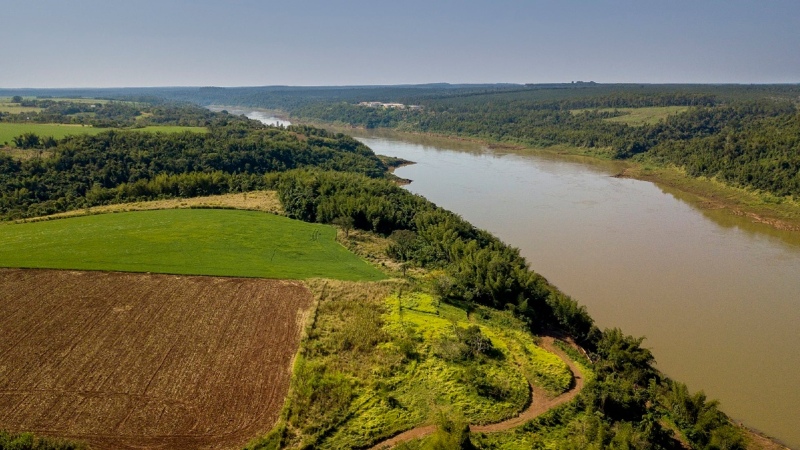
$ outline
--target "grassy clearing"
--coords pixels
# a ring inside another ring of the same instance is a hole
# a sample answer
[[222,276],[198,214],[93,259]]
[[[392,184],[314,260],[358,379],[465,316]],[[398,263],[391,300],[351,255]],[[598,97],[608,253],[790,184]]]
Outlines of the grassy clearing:
[[320,277],[348,280],[378,280],[385,277],[382,273],[347,250],[335,241],[336,230],[330,226],[310,224],[260,212],[210,209],[178,209],[105,214],[30,223],[0,225],[0,267],[14,267],[117,271],[297,279]]
[[634,126],[649,125],[655,124],[664,119],[670,116],[682,113],[688,110],[689,106],[667,106],[665,107],[620,108],[581,109],[571,110],[570,112],[574,114],[578,114],[589,111],[606,112],[618,112],[623,114],[619,116],[605,119],[605,121],[626,124]]
[[154,133],[164,133],[168,134],[173,133],[179,133],[189,131],[189,132],[206,133],[208,132],[208,129],[204,127],[176,126],[158,125],[160,126],[148,126],[141,128],[131,128],[130,131],[138,131]]
[[40,112],[43,108],[35,107],[21,106],[20,104],[7,101],[0,100],[0,112],[8,113],[12,114],[16,114],[28,112]]
[[[33,133],[42,137],[51,136],[56,139],[60,139],[70,135],[86,134],[93,135],[108,131],[111,129],[68,124],[49,124],[27,123],[0,123],[0,144],[12,145],[14,137],[20,136],[25,133]],[[175,133],[187,131],[204,133],[209,131],[203,127],[161,126],[149,126],[141,128],[134,128],[130,130],[154,133],[160,132],[163,133]]]
[[276,191],[253,191],[249,192],[187,198],[179,198],[105,205],[59,213],[48,216],[20,220],[16,223],[33,222],[63,218],[118,212],[140,211],[170,209],[203,208],[215,208],[234,209],[267,212],[282,215],[283,210]]
[[95,135],[108,130],[104,129],[78,125],[64,124],[48,124],[26,123],[0,123],[0,143],[7,145],[12,145],[14,137],[20,136],[25,133],[33,133],[39,135],[40,137],[51,136],[56,139],[60,139],[69,135],[86,134]]
[[[383,438],[422,424],[434,423],[441,414],[460,417],[471,423],[493,423],[517,415],[529,402],[528,380],[544,387],[554,395],[569,389],[571,375],[566,365],[556,356],[537,347],[535,340],[510,313],[479,308],[468,315],[464,309],[442,302],[425,291],[425,278],[413,282],[398,280],[375,283],[356,283],[317,281],[310,283],[319,300],[314,323],[301,350],[282,428],[286,447],[355,448],[366,447]],[[476,352],[463,337],[470,327],[491,344],[483,353]]]

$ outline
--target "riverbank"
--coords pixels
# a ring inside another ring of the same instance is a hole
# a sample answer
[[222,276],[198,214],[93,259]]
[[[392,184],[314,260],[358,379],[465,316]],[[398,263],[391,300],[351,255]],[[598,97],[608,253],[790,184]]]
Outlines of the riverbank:
[[[800,287],[796,278],[800,234],[779,230],[730,213],[724,209],[701,209],[691,206],[690,195],[664,185],[612,177],[630,167],[630,163],[578,153],[584,149],[557,148],[533,149],[506,143],[488,144],[479,140],[381,130],[342,128],[333,130],[356,136],[378,153],[418,162],[396,173],[414,180],[409,190],[459,214],[518,248],[546,278],[585,303],[601,327],[619,327],[635,335],[647,335],[649,344],[666,374],[721,400],[724,408],[737,420],[783,438],[795,448],[800,448],[796,428],[797,386],[789,375],[796,361],[784,357],[797,347],[796,325]],[[748,448],[766,448],[756,443]]]
[[590,149],[565,145],[557,145],[549,147],[533,147],[514,143],[491,141],[485,139],[389,129],[370,130],[327,123],[304,121],[297,121],[301,123],[321,127],[344,133],[366,134],[384,137],[395,137],[426,145],[435,145],[436,141],[455,142],[474,145],[495,151],[514,153],[531,153],[560,156],[573,161],[611,168],[615,171],[618,178],[628,178],[651,182],[661,187],[680,191],[685,194],[681,199],[702,210],[724,210],[732,215],[748,218],[751,222],[763,224],[781,231],[800,231],[800,202],[794,200],[731,186],[715,179],[691,176],[679,167],[667,166],[647,159],[625,160],[615,160],[610,158],[610,154],[600,149]]

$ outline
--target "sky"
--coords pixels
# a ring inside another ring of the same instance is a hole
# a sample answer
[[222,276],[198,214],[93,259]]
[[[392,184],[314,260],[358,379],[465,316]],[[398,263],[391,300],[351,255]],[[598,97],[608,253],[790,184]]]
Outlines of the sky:
[[0,0],[0,88],[185,86],[358,85],[432,83],[543,83],[576,81],[662,83],[800,83],[800,0],[527,0],[460,1],[380,0],[214,0]]

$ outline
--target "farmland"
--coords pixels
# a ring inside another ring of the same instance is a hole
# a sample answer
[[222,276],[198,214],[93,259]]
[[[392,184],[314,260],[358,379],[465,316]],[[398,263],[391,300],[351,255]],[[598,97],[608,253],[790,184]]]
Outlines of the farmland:
[[[49,136],[58,139],[71,135],[84,134],[93,135],[108,131],[108,128],[98,128],[94,127],[69,124],[49,124],[27,123],[6,123],[4,122],[0,124],[0,144],[5,143],[11,144],[14,137],[27,133],[33,133],[42,137]],[[171,133],[188,131],[199,132],[206,132],[206,128],[198,127],[170,126],[160,126],[154,125],[140,128],[131,128],[135,131]]]
[[82,440],[97,448],[227,448],[243,446],[249,439],[269,429],[276,421],[283,404],[290,377],[290,367],[311,302],[311,293],[298,282],[267,280],[138,274],[0,269],[0,336],[0,423],[11,431],[27,431]]
[[30,223],[0,225],[0,239],[4,244],[0,250],[0,267],[12,267],[168,273],[177,274],[299,279],[322,277],[350,280],[376,280],[384,278],[383,274],[347,250],[335,241],[336,230],[329,226],[301,222],[262,212],[208,209],[178,209],[104,214]]

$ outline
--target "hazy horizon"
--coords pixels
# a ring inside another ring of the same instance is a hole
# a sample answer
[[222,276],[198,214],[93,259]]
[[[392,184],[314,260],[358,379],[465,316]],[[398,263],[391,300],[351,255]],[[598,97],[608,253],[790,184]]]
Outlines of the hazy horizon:
[[710,0],[706,1],[640,2],[616,0],[550,2],[546,1],[440,1],[436,2],[326,1],[269,2],[246,0],[219,3],[206,0],[161,2],[152,0],[122,3],[85,0],[78,2],[2,0],[3,12],[0,88],[79,88],[146,87],[356,86],[414,84],[559,83],[582,80],[603,83],[692,84],[792,84],[800,82],[800,34],[796,29],[796,18],[800,16],[800,2],[784,0],[766,2]]

